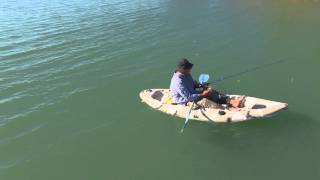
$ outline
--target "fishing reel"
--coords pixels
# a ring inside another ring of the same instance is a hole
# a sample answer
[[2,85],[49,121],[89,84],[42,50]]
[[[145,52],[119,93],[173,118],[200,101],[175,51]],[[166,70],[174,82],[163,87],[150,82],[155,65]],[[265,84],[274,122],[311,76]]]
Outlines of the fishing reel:
[[196,86],[196,90],[200,92],[202,92],[206,90],[211,88],[210,83],[206,82],[201,84],[199,83],[197,88]]
[[202,88],[209,88],[210,87],[210,83],[206,82],[206,83],[199,84],[199,87]]

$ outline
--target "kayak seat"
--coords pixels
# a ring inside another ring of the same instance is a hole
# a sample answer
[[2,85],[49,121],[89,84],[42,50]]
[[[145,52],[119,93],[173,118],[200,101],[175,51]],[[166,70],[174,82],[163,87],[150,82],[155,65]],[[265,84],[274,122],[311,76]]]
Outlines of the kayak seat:
[[205,98],[201,99],[201,100],[197,102],[197,105],[201,106],[203,108],[213,108],[215,109],[220,108],[220,105],[214,102],[213,101],[206,98]]

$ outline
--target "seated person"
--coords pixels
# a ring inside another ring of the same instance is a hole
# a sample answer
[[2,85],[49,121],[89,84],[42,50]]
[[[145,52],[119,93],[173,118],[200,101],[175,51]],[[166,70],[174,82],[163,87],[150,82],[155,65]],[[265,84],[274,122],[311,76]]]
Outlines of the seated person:
[[186,104],[189,102],[196,102],[204,98],[208,99],[218,104],[225,104],[230,107],[236,108],[240,107],[244,100],[244,96],[237,98],[231,98],[210,88],[202,88],[205,90],[201,91],[196,90],[200,85],[195,81],[193,79],[191,75],[191,71],[193,64],[186,59],[181,59],[178,63],[176,70],[171,80],[170,87],[171,96],[173,97],[173,104]]

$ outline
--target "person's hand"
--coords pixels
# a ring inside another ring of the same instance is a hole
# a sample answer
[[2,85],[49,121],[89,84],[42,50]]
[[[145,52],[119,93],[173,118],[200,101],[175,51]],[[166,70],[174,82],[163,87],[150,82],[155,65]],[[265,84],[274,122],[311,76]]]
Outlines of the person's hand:
[[211,95],[212,91],[209,89],[206,90],[201,93],[201,97],[207,97]]
[[205,87],[202,89],[206,90],[210,90],[210,92],[213,88],[210,86],[204,86]]

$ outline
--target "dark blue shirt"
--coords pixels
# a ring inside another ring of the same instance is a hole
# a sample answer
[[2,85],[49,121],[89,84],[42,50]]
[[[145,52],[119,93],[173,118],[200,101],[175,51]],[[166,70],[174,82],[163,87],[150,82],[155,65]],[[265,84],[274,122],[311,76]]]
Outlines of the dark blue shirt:
[[195,89],[196,82],[195,84],[195,82],[190,74],[186,75],[176,72],[171,79],[170,88],[171,95],[173,98],[174,103],[183,104],[184,104],[190,101],[194,101],[199,99],[200,97],[199,91],[198,93]]

